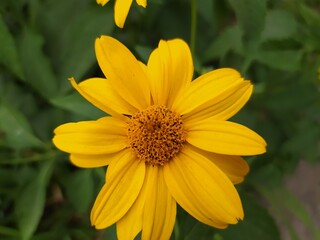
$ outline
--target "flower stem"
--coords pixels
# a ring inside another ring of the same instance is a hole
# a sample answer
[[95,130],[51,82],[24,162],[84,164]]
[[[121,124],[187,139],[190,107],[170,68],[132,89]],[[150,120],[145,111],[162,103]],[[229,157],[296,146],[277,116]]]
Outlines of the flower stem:
[[51,150],[45,153],[38,153],[28,157],[21,157],[13,158],[9,160],[2,160],[0,161],[0,165],[10,165],[21,164],[25,164],[33,162],[45,161],[47,160],[56,159],[58,155],[59,156],[62,153],[56,150]]
[[191,0],[191,29],[190,42],[190,46],[193,57],[195,53],[196,31],[197,23],[197,0]]

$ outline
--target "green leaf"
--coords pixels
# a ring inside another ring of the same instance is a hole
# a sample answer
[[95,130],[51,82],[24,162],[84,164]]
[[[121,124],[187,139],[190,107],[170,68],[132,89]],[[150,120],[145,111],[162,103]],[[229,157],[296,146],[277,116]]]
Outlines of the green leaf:
[[[277,190],[274,194],[277,199],[282,202],[284,208],[286,208],[296,217],[307,226],[310,231],[310,232],[314,234],[315,239],[319,239],[319,236],[320,232],[317,228],[317,227],[313,221],[312,218],[306,209],[303,203],[298,199],[289,191],[287,189],[279,187]],[[315,237],[318,236],[318,238]]]
[[301,68],[302,52],[298,50],[260,50],[256,55],[256,60],[272,68],[273,68],[286,71],[296,71],[300,69]]
[[300,43],[305,51],[307,51],[311,53],[318,52],[320,49],[320,40],[319,42],[320,34],[320,30],[319,32],[320,24],[320,16],[318,11],[316,7],[306,6],[305,4],[301,3],[299,4],[299,8],[298,10],[300,14],[300,16],[305,22],[299,29],[300,31],[296,38]]
[[68,198],[79,213],[85,213],[89,208],[89,207],[93,200],[94,188],[94,184],[92,176],[92,171],[89,169],[80,169],[75,172],[69,176],[69,179],[66,185],[66,193]]
[[[54,1],[50,0],[47,4],[42,6],[43,8],[41,16],[43,23],[43,32],[50,46],[49,53],[61,84],[62,92],[66,92],[71,88],[67,78],[74,77],[77,79],[82,79],[85,73],[96,64],[94,45],[95,39],[101,35],[110,35],[114,29],[113,8],[103,8],[97,4],[90,4],[90,1],[82,1],[80,4],[78,0],[60,1]],[[69,9],[73,9],[71,15]]]
[[264,185],[265,188],[267,188],[271,189],[276,187],[280,184],[281,184],[282,175],[279,169],[273,164],[267,164],[269,165],[265,165],[261,168],[256,170],[249,175],[246,180],[251,184],[256,186],[257,185]]
[[179,207],[178,208],[177,215],[177,219],[175,225],[174,231],[175,239],[191,240],[195,239],[204,240],[208,239],[212,239],[215,232],[215,229],[211,227],[200,222],[187,213],[186,211]]
[[42,232],[35,234],[32,238],[32,240],[66,240],[70,240],[70,238],[66,232],[66,231],[64,228],[63,230],[59,229],[50,229],[50,231],[46,232]]
[[145,63],[147,63],[147,62],[152,51],[152,49],[150,47],[138,45],[136,47],[135,45],[135,50],[139,56],[139,58],[138,59]]
[[301,201],[296,198],[293,194],[284,187],[279,185],[275,188],[270,189],[265,187],[263,184],[255,184],[256,189],[267,199],[272,208],[274,214],[280,221],[284,223],[293,236],[297,235],[293,230],[292,222],[291,224],[290,219],[291,213],[294,216],[307,226],[310,232],[314,235],[314,239],[318,239],[320,236],[320,232],[315,225],[310,215]]
[[208,22],[212,22],[213,18],[214,1],[197,1],[197,6],[199,14],[202,17]]
[[18,77],[21,79],[23,78],[23,74],[16,47],[13,36],[12,36],[3,20],[3,18],[1,14],[0,15],[0,64],[4,65],[5,66],[13,73]]
[[320,132],[319,124],[305,120],[297,123],[297,129],[295,135],[288,140],[283,144],[283,151],[288,154],[293,154],[312,163],[316,163],[319,158],[318,144],[319,140]]
[[238,26],[232,26],[227,28],[209,45],[207,50],[204,54],[203,59],[205,61],[211,60],[217,58],[223,58],[229,51],[233,50],[236,52],[241,52],[243,47],[242,44],[242,32]]
[[10,228],[5,226],[1,226],[0,224],[0,236],[8,236],[16,238],[20,237],[19,236],[19,231],[16,229]]
[[278,40],[285,39],[291,37],[296,33],[297,27],[297,23],[295,19],[292,14],[291,14],[287,11],[278,9],[280,10],[272,10],[268,11],[266,18],[266,25],[263,31],[262,35],[262,39],[265,40]]
[[26,81],[41,95],[46,99],[48,99],[56,95],[58,89],[57,84],[57,80],[53,72],[51,64],[49,60],[43,51],[44,39],[41,35],[26,27],[23,31],[22,35],[19,39],[19,51],[25,76]]
[[65,96],[55,98],[50,100],[51,103],[56,106],[69,111],[86,117],[90,119],[96,119],[107,115],[107,114],[98,109],[76,92],[73,93]]
[[303,3],[302,3],[300,4],[299,5],[299,12],[300,14],[309,26],[320,26],[320,17],[319,12],[315,9],[308,6]]
[[244,33],[244,37],[247,39],[254,40],[259,39],[261,33],[263,29],[265,24],[266,6],[266,0],[228,0],[235,13],[240,26]]
[[5,140],[8,145],[9,146],[14,149],[20,149],[30,147],[44,147],[44,145],[37,137],[33,135],[31,128],[26,118],[21,113],[5,104],[0,102],[0,129],[5,135]]
[[118,238],[117,239],[116,228],[116,224],[114,224],[112,225],[106,229],[104,233],[104,238],[102,239],[107,240],[117,240]]
[[96,62],[94,51],[94,43],[96,38],[103,34],[108,35],[111,33],[114,27],[112,14],[99,6],[93,6],[95,7],[90,7],[73,22],[64,29],[63,37],[61,58],[61,67],[59,72],[61,80],[71,76],[78,78],[82,78],[83,76]]
[[22,85],[20,82],[16,81],[15,77],[12,75],[1,75],[0,73],[0,99],[5,102],[10,104],[11,108],[21,109],[22,112],[27,115],[32,115],[36,110],[36,96],[29,91],[26,91],[25,85]]
[[247,195],[242,195],[241,197],[243,205],[245,215],[244,220],[235,225],[230,225],[227,230],[219,231],[224,240],[232,240],[236,239],[249,240],[253,239],[266,240],[280,240],[280,234],[274,220],[265,208],[264,208],[257,202],[253,196]]
[[185,240],[192,240],[196,239],[200,240],[204,240],[212,238],[213,234],[211,229],[207,226],[200,222],[196,222],[192,227],[184,239]]
[[20,231],[22,240],[29,240],[32,236],[35,231],[36,230],[44,210],[46,195],[46,187],[49,180],[51,176],[53,168],[53,161],[46,161],[37,172],[37,174],[32,176],[30,180],[22,190],[16,202],[16,212],[18,224]]

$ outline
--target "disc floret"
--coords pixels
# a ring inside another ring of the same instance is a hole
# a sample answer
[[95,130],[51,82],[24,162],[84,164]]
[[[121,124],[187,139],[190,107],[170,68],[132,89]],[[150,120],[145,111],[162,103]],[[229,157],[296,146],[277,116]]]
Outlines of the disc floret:
[[153,105],[153,106],[138,112],[132,117],[128,125],[128,134],[129,144],[132,150],[136,153],[138,158],[142,160],[147,164],[154,165],[163,165],[167,163],[178,154],[186,139],[186,132],[184,129],[181,116],[162,105]]

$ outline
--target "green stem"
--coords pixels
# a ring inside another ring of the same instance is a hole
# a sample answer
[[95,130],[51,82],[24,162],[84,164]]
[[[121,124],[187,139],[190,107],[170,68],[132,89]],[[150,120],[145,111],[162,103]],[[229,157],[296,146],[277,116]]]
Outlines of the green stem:
[[60,153],[60,152],[56,150],[52,150],[45,153],[39,153],[29,157],[19,157],[8,160],[2,160],[0,161],[0,165],[7,165],[24,164],[34,162],[49,160],[57,158],[57,157]]
[[4,226],[0,226],[0,235],[7,236],[15,237],[19,237],[19,231],[15,229]]
[[196,33],[197,21],[197,0],[191,0],[191,27],[190,44],[191,52],[194,57],[195,51]]

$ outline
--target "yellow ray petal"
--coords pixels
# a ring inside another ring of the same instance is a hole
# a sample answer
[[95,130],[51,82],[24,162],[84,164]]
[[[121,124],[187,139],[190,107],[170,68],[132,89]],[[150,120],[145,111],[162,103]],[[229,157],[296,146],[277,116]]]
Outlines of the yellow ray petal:
[[71,83],[74,88],[86,99],[94,105],[105,112],[113,116],[123,119],[123,114],[130,115],[134,114],[138,110],[134,107],[123,98],[115,92],[110,83],[107,79],[99,78],[93,78],[85,80],[78,84],[75,82],[74,78],[70,78]]
[[184,88],[191,82],[194,70],[193,67],[192,57],[188,46],[183,40],[179,39],[168,41],[161,40],[157,49],[154,50],[150,56],[149,60],[147,65],[152,93],[155,104],[160,104],[168,106],[170,108],[172,104],[175,99]]
[[99,5],[103,6],[110,1],[108,0],[96,0],[96,1]]
[[134,239],[139,232],[141,231],[142,227],[142,223],[143,211],[145,202],[146,194],[146,190],[149,183],[150,173],[151,172],[146,169],[145,176],[143,185],[142,186],[141,190],[136,200],[133,204],[132,206],[126,214],[118,221],[116,226],[117,232],[117,236],[119,240]]
[[263,138],[253,131],[246,127],[242,125],[236,123],[225,121],[221,121],[213,119],[208,119],[206,120],[200,121],[193,124],[194,125],[189,124],[187,130],[188,132],[187,137],[187,141],[193,145],[199,148],[207,151],[221,154],[232,155],[238,155],[243,156],[261,154],[266,151],[266,143]]
[[104,166],[109,165],[112,160],[120,157],[118,156],[122,154],[122,152],[116,152],[118,153],[104,154],[98,154],[92,155],[86,154],[88,155],[82,154],[72,154],[70,155],[70,159],[73,164],[78,167],[87,168],[92,168]]
[[136,0],[136,1],[138,5],[143,7],[146,8],[147,4],[147,0]]
[[173,105],[173,110],[183,115],[199,108],[199,110],[207,108],[214,104],[221,101],[234,92],[239,89],[239,85],[243,80],[240,75],[236,70],[227,68],[223,68],[221,69],[215,70],[207,73],[199,77],[191,83],[184,93],[179,96],[176,100]]
[[114,17],[116,25],[120,28],[123,28],[124,24],[128,14],[130,8],[132,3],[132,0],[116,0],[115,2],[114,15],[115,13]]
[[125,46],[114,38],[107,36],[102,36],[96,40],[95,45],[96,56],[100,67],[110,83],[112,87],[121,97],[126,99],[132,105],[138,109],[147,108],[150,104],[150,93],[147,76],[137,60]]
[[126,134],[126,123],[122,121],[112,117],[105,117],[95,121],[85,121],[74,123],[70,123],[64,124],[58,127],[54,131],[55,135],[53,141],[56,147],[63,151],[70,153],[89,155],[100,154],[106,154],[115,153],[119,151],[128,146]]
[[188,143],[188,147],[195,151],[199,153],[211,161],[225,173],[233,183],[234,184],[236,184],[242,182],[249,171],[249,166],[248,164],[242,157],[238,156],[228,155],[218,154],[202,150],[193,146],[189,144]]
[[210,161],[201,155],[193,151],[189,148],[185,147],[178,156],[166,165],[164,167],[164,177],[169,190],[172,195],[179,205],[195,218],[204,223],[217,228],[224,228],[229,224],[234,224],[238,222],[238,219],[243,219],[243,210],[239,196],[232,183],[223,172]]
[[169,239],[171,235],[174,226],[176,215],[176,203],[169,192],[165,183],[163,175],[163,167],[156,167],[148,165],[147,168],[148,176],[148,180],[146,183],[146,198],[144,208],[142,227],[142,240],[150,240]]
[[222,92],[223,98],[219,101],[215,102],[210,100],[210,105],[206,104],[197,107],[190,112],[186,113],[183,117],[184,121],[187,125],[189,123],[193,124],[198,121],[203,120],[209,118],[213,118],[219,120],[227,120],[238,112],[246,103],[249,99],[252,93],[253,85],[248,81],[243,81],[238,83],[236,88],[231,88],[224,90],[227,92]]
[[91,223],[98,229],[106,228],[116,222],[126,214],[136,199],[141,189],[145,175],[145,163],[141,161],[136,160],[134,155],[130,150],[126,150],[117,160],[111,162],[107,171],[107,180],[95,201],[91,214]]

